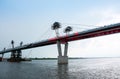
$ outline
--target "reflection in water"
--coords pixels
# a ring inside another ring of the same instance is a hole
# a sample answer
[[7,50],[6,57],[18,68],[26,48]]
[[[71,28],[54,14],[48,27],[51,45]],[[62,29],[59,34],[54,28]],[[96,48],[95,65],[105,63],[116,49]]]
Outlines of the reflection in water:
[[58,65],[58,79],[69,79],[68,70],[68,64],[60,64],[62,65]]

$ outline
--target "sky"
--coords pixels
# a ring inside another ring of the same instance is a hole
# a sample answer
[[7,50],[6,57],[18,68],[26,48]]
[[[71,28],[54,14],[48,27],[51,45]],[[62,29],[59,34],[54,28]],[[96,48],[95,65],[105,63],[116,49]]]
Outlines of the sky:
[[[68,26],[72,26],[73,28],[73,32],[85,30],[93,28],[91,25],[96,26],[101,26],[108,25],[120,22],[120,0],[0,0],[0,46],[0,50],[3,50],[4,47],[9,48],[11,48],[11,43],[10,45],[11,40],[15,40],[15,47],[16,45],[17,47],[22,40],[24,44],[27,44],[33,42],[39,41],[53,37],[55,37],[55,34],[53,30],[51,30],[51,25],[55,22],[60,22],[61,24],[60,34],[63,35],[63,29]],[[110,35],[81,40],[70,42],[69,45],[68,56],[71,57],[120,57],[120,41],[119,43],[120,38],[120,34],[118,33],[116,34]],[[56,57],[58,56],[57,47],[56,45],[49,45],[51,46],[47,46],[30,49],[24,50],[22,51],[23,57]],[[10,57],[10,53],[6,54],[5,53],[5,57]],[[87,25],[88,25],[87,29],[83,29],[87,27],[80,24]]]

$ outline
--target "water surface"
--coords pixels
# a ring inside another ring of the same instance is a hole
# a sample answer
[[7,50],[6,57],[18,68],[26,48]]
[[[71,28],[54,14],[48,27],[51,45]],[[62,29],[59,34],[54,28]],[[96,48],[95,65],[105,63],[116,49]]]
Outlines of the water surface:
[[57,65],[57,60],[35,60],[31,62],[12,63],[8,62],[0,62],[0,79],[120,79],[120,58],[100,58],[98,59],[75,59],[69,60],[69,64],[67,65]]

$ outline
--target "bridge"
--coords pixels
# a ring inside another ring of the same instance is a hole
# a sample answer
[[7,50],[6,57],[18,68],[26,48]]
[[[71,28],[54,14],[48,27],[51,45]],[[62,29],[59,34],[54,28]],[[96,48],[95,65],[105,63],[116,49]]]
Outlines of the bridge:
[[[2,58],[5,53],[10,53],[11,51],[11,55],[10,59],[7,60],[10,61],[14,62],[18,61],[22,61],[22,50],[30,49],[32,48],[45,46],[50,45],[57,44],[58,50],[58,64],[67,64],[68,62],[67,49],[68,51],[68,42],[75,41],[75,40],[79,40],[91,38],[101,36],[107,35],[111,34],[118,33],[120,32],[120,23],[108,25],[106,26],[96,28],[87,30],[81,32],[77,32],[72,34],[67,34],[63,36],[59,36],[58,29],[60,26],[61,25],[57,22],[56,21],[53,25],[53,31],[54,29],[56,33],[56,37],[47,39],[46,40],[42,40],[38,42],[31,43],[22,45],[22,41],[20,45],[21,46],[14,47],[14,41],[10,42],[12,43],[12,48],[2,50],[1,52],[0,50],[0,54],[2,54]],[[61,46],[61,44],[64,44],[64,55],[62,55]],[[70,31],[70,29],[67,30]]]

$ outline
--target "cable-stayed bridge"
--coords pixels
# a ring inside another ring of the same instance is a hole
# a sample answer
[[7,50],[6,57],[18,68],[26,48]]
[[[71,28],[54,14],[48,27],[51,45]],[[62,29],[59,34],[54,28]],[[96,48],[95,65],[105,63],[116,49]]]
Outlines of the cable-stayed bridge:
[[[118,24],[113,24],[105,26],[92,29],[86,30],[81,32],[77,32],[72,34],[68,34],[63,36],[58,36],[56,37],[43,40],[42,40],[38,42],[31,43],[22,45],[15,47],[14,46],[11,48],[2,50],[1,52],[0,50],[0,54],[3,54],[11,52],[11,60],[12,58],[14,62],[14,59],[16,62],[18,58],[19,59],[23,58],[21,56],[22,50],[29,49],[37,47],[40,47],[50,45],[57,44],[58,48],[58,55],[59,53],[58,58],[58,63],[68,63],[68,58],[67,54],[68,46],[68,42],[79,40],[91,38],[101,36],[107,35],[111,34],[118,33],[120,32],[120,23],[116,23]],[[65,55],[62,55],[61,48],[61,44],[64,44],[65,45],[64,54]]]

